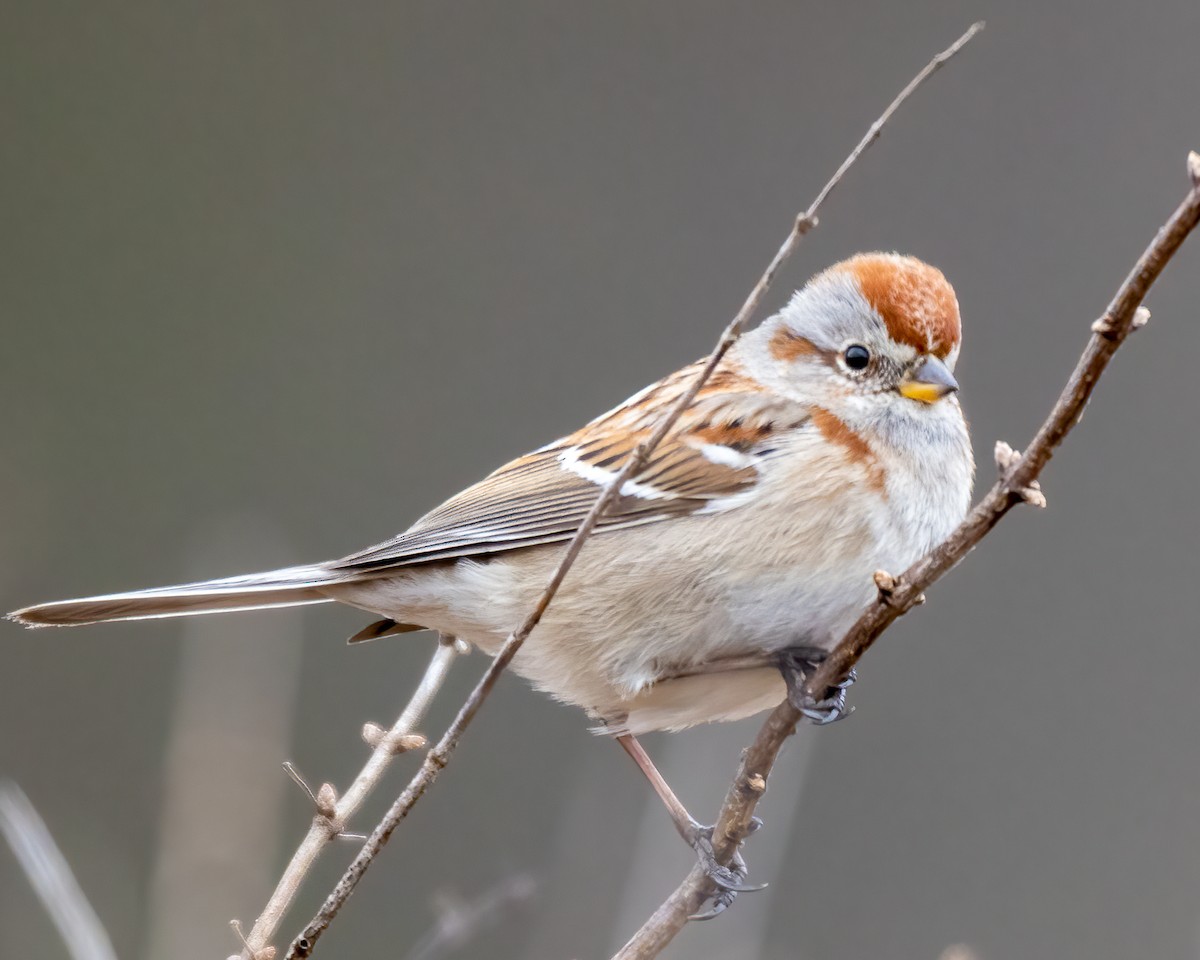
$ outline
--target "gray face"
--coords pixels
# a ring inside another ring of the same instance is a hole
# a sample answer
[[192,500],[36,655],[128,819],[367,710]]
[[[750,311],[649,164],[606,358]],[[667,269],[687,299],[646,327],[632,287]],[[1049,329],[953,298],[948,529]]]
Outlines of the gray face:
[[811,350],[797,350],[791,374],[783,373],[793,391],[807,401],[827,407],[852,427],[880,433],[882,439],[905,443],[914,430],[927,429],[936,437],[956,435],[955,421],[962,418],[952,394],[958,388],[950,371],[959,351],[955,345],[945,362],[906,343],[896,342],[851,275],[836,272],[824,274],[797,293],[780,315],[779,322],[797,344],[811,344]]

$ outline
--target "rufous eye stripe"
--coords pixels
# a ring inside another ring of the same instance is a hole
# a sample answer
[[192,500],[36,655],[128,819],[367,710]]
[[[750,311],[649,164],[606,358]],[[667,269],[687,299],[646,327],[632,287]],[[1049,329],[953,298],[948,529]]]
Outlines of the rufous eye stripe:
[[785,362],[793,362],[803,357],[818,355],[821,351],[809,340],[785,326],[781,326],[771,337],[768,345],[771,355],[777,360]]

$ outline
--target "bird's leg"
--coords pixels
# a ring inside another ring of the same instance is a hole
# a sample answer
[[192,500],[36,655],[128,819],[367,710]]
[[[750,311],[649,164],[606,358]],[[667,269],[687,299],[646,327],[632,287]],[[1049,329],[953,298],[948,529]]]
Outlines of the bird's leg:
[[[764,885],[748,885],[744,882],[747,874],[746,864],[740,853],[736,849],[728,867],[721,864],[716,859],[712,843],[713,827],[702,825],[691,816],[639,742],[631,733],[616,736],[617,741],[638,766],[662,801],[679,834],[695,852],[705,873],[718,887],[719,892],[713,899],[715,905],[708,911],[691,919],[708,919],[720,913],[730,905],[739,892],[750,892],[762,889]],[[756,818],[754,824],[755,829],[762,824]]]
[[823,699],[816,700],[805,692],[805,685],[808,678],[828,656],[828,652],[822,648],[809,646],[796,646],[784,650],[780,656],[779,667],[786,684],[789,703],[815,725],[826,725],[845,718],[855,709],[846,705],[846,690],[856,681],[856,672],[852,669],[844,681],[827,689]]

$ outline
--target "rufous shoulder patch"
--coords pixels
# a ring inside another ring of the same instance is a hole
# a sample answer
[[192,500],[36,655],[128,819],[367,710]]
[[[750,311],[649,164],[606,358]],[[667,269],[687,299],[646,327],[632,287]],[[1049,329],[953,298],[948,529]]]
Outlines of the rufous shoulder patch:
[[852,274],[866,299],[882,318],[893,340],[911,345],[919,351],[931,353],[943,360],[958,345],[961,335],[960,315],[955,292],[940,270],[915,258],[894,254],[869,253],[858,255],[833,266],[829,270]]
[[749,452],[756,445],[768,439],[775,432],[776,426],[771,420],[736,418],[731,420],[708,422],[697,425],[691,429],[690,435],[703,443],[723,446],[742,453]]
[[[742,393],[749,394],[760,394],[765,392],[766,388],[762,383],[746,374],[738,363],[732,361],[727,358],[713,372],[697,394],[700,399],[717,395]],[[703,364],[701,361],[681,371],[680,394],[691,384],[691,379]]]

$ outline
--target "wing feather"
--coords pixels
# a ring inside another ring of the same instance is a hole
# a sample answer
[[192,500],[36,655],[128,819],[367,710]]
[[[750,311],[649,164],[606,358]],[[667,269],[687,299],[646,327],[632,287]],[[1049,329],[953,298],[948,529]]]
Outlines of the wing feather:
[[[686,390],[699,365],[693,365],[669,377],[574,434],[509,463],[439,506],[397,537],[340,560],[335,569],[375,569],[487,554],[569,539],[593,505],[603,485],[615,475],[639,442],[648,435],[661,412]],[[771,453],[778,433],[799,428],[809,418],[804,407],[769,393],[730,363],[718,369],[673,433],[664,440],[641,473],[625,487],[613,510],[600,521],[600,529],[612,529],[693,513],[723,499],[746,493],[758,482],[760,462]]]

